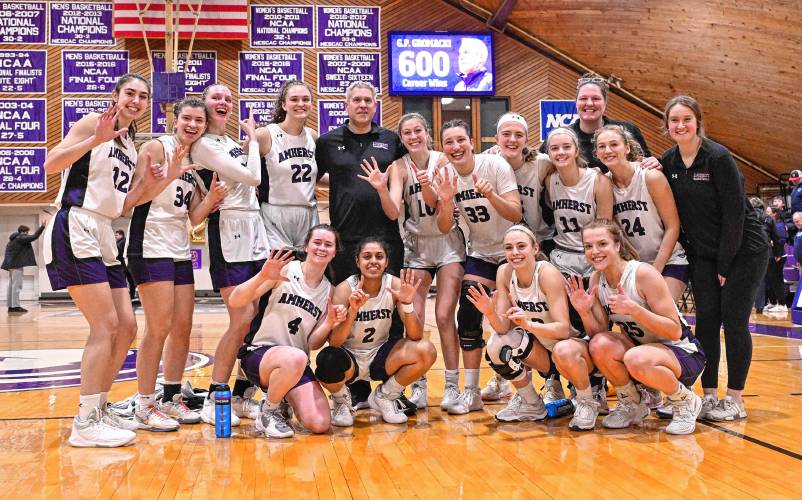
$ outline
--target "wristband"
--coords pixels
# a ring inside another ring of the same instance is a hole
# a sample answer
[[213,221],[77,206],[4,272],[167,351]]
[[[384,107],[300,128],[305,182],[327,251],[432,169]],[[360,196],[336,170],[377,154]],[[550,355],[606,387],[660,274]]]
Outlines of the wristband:
[[400,308],[403,313],[408,314],[414,313],[414,307],[413,303],[400,303]]

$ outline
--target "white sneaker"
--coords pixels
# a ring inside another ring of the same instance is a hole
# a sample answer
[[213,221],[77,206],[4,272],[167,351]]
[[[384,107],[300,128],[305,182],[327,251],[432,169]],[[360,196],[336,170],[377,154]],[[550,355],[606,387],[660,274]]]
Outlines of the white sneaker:
[[134,395],[123,400],[113,403],[108,403],[106,409],[115,415],[127,419],[132,419],[139,396],[136,392]]
[[480,395],[482,401],[497,401],[503,398],[510,397],[512,394],[512,390],[508,381],[498,376],[495,376],[489,380],[487,386],[482,389]]
[[595,397],[588,400],[578,399],[574,402],[575,408],[573,416],[569,424],[569,429],[577,431],[584,431],[594,429],[599,412],[600,403]]
[[70,436],[68,440],[69,444],[74,447],[118,447],[130,444],[135,440],[136,435],[133,431],[121,429],[110,426],[102,421],[100,409],[94,408],[87,419],[83,420],[77,415],[74,419]]
[[180,424],[198,424],[201,420],[200,413],[192,410],[184,404],[183,399],[181,394],[177,394],[173,396],[172,401],[164,402],[157,402],[157,409],[166,415],[174,419]]
[[124,430],[135,431],[139,429],[139,425],[135,422],[133,418],[125,418],[111,411],[108,406],[101,409],[101,419],[105,424],[115,428]]
[[524,402],[520,394],[516,393],[510,400],[504,409],[496,413],[495,418],[500,421],[505,422],[513,422],[536,421],[542,420],[546,418],[548,414],[543,401],[539,396],[536,404],[529,404]]
[[384,421],[388,423],[399,424],[407,422],[408,418],[396,404],[396,398],[391,398],[380,391],[384,384],[379,384],[371,393],[368,398],[368,402],[371,408],[380,412]]
[[420,379],[412,383],[410,401],[415,405],[417,409],[424,409],[428,404],[428,398],[427,381],[424,379]]
[[460,394],[456,403],[448,408],[448,414],[461,415],[474,411],[478,411],[483,409],[483,401],[479,390],[476,386],[472,388],[467,388]]
[[155,405],[151,404],[145,408],[135,410],[134,419],[138,424],[140,429],[156,432],[164,432],[177,431],[181,425],[177,421],[156,409]]
[[695,431],[697,418],[702,409],[702,398],[691,391],[684,398],[680,398],[675,400],[669,397],[668,399],[673,407],[672,415],[673,415],[671,423],[665,429],[667,433],[679,435],[691,434]]
[[345,396],[339,398],[331,396],[333,407],[331,420],[331,424],[338,427],[352,427],[354,423],[354,420],[351,407],[352,405],[350,393],[346,387],[345,392]]
[[701,410],[697,418],[699,420],[709,420],[709,414],[720,404],[716,396],[711,394],[705,394],[703,397]]
[[747,416],[743,402],[737,402],[730,396],[726,396],[723,400],[719,401],[718,405],[707,414],[707,419],[713,421],[731,421],[745,419]]
[[636,402],[629,397],[624,397],[619,394],[619,401],[615,408],[604,418],[602,423],[605,428],[618,429],[626,428],[633,424],[640,425],[644,419],[649,415],[649,407],[642,401]]
[[763,309],[763,313],[770,313],[777,312],[777,309],[775,309],[779,306],[772,304],[767,304]]
[[286,438],[294,436],[294,431],[290,425],[286,421],[284,416],[279,408],[271,410],[262,410],[255,422],[255,427],[257,431],[263,434],[267,437],[278,438]]
[[447,383],[444,388],[443,397],[440,406],[441,410],[447,411],[457,403],[459,399],[460,393],[457,385]]
[[606,390],[604,384],[599,385],[591,387],[592,391],[593,399],[599,403],[598,410],[599,415],[608,415],[610,412],[608,403]]
[[554,378],[547,378],[545,381],[542,391],[542,399],[545,404],[563,399],[567,399],[562,385],[560,381]]
[[249,387],[242,397],[238,396],[232,396],[231,403],[232,413],[237,415],[240,418],[246,418],[255,420],[259,417],[261,402],[252,398],[257,389],[254,387]]
[[636,386],[639,392],[641,397],[641,401],[648,406],[651,410],[655,410],[662,405],[662,396],[660,391],[642,384],[637,384]]
[[782,313],[786,313],[788,312],[788,308],[787,306],[782,304],[775,305],[774,312]]
[[[200,415],[201,415],[201,420],[206,423],[213,426],[215,425],[215,404],[213,396],[212,394],[211,397],[207,397],[204,402]],[[235,427],[240,425],[240,419],[232,409],[230,417],[231,421],[231,426]]]

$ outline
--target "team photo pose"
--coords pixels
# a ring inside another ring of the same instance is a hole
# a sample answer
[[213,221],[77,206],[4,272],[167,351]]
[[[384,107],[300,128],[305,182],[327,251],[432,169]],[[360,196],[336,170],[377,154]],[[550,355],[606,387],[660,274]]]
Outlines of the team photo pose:
[[[566,353],[560,352],[558,367],[567,367],[566,376],[573,381],[577,379],[582,385],[577,384],[577,406],[574,419],[569,425],[575,430],[588,430],[594,427],[598,408],[585,387],[583,368],[590,368],[588,353],[592,363],[615,387],[619,402],[603,420],[603,427],[618,429],[641,423],[649,413],[649,406],[635,385],[636,381],[665,393],[672,408],[672,420],[665,430],[671,434],[691,434],[695,429],[696,419],[702,409],[702,399],[690,388],[705,366],[705,353],[679,312],[667,284],[660,273],[651,265],[640,261],[617,223],[608,219],[597,219],[586,225],[582,231],[585,254],[595,269],[587,292],[579,276],[569,278],[568,288],[571,302],[581,316],[586,331],[591,338],[588,346],[581,342],[572,342]],[[571,358],[572,353],[575,361],[581,357],[585,362],[563,363]],[[610,322],[615,323],[621,331],[609,331]]]
[[[220,206],[220,210],[209,215],[208,238],[210,258],[209,269],[213,287],[219,290],[228,311],[229,325],[216,349],[209,394],[200,415],[205,423],[214,424],[214,393],[217,388],[227,384],[236,360],[236,354],[249,330],[257,309],[257,302],[236,306],[229,305],[229,297],[234,287],[246,281],[259,272],[268,254],[266,234],[255,189],[261,182],[259,149],[254,121],[250,118],[239,123],[247,135],[247,152],[243,150],[239,143],[226,135],[226,125],[233,109],[231,92],[225,85],[214,84],[206,88],[202,96],[209,116],[206,134],[192,146],[191,154],[193,161],[203,167],[199,172],[206,190],[210,190],[214,172],[228,188],[228,193]],[[254,419],[258,417],[259,403],[251,398],[253,390],[243,374],[239,372],[232,394],[232,426],[238,425],[241,417]]]
[[[126,356],[127,350],[136,335],[137,327],[124,273],[117,257],[117,250],[112,221],[121,216],[137,162],[137,153],[134,143],[136,121],[145,115],[150,104],[151,89],[147,79],[138,74],[130,73],[119,78],[111,95],[114,104],[103,113],[89,113],[76,122],[61,142],[48,153],[44,166],[48,174],[62,173],[60,189],[56,201],[59,210],[46,227],[44,250],[48,276],[53,290],[66,289],[89,325],[89,335],[82,355],[79,411],[73,422],[69,443],[77,447],[116,447],[134,442],[137,423],[116,417],[107,411],[108,392]],[[146,187],[157,181],[150,167],[143,179]]]
[[470,287],[485,287],[487,292],[495,289],[496,271],[505,258],[501,243],[506,230],[521,219],[521,201],[513,170],[501,156],[486,154],[475,154],[467,123],[459,119],[444,123],[441,134],[444,151],[449,163],[438,171],[438,185],[437,226],[444,235],[454,227],[454,208],[458,208],[469,230],[468,248],[464,274],[461,287],[457,317],[457,331],[465,369],[465,389],[456,402],[440,407],[452,414],[462,414],[483,409],[483,404],[479,388],[479,369],[484,345],[483,334],[483,315],[468,298]]
[[548,372],[551,364],[550,353],[558,341],[579,336],[580,332],[570,326],[565,278],[551,263],[536,260],[539,247],[534,233],[524,225],[513,225],[504,234],[503,247],[507,262],[499,267],[496,280],[497,290],[493,298],[483,288],[471,286],[469,299],[479,311],[487,317],[495,332],[488,341],[485,356],[493,370],[506,380],[511,380],[516,389],[516,395],[512,397],[506,407],[494,415],[497,420],[506,422],[542,420],[548,416],[544,402],[533,386],[530,373],[526,368],[532,368],[541,372]]
[[[388,262],[387,245],[379,239],[367,238],[360,243],[355,257],[359,272],[338,285],[334,291],[333,304],[348,308],[347,317],[330,333],[329,344],[317,355],[315,375],[332,395],[333,405],[332,425],[348,427],[353,425],[352,405],[349,392],[345,385],[356,380],[376,380],[383,381],[371,393],[368,399],[371,408],[380,412],[385,422],[400,424],[408,420],[398,400],[405,388],[429,370],[436,358],[436,351],[432,343],[422,338],[422,322],[414,309],[413,299],[421,282],[411,270],[403,269],[399,278],[386,273]],[[398,310],[404,322],[405,338],[390,338],[393,310]]]
[[249,380],[266,392],[255,424],[256,429],[267,437],[286,438],[294,435],[294,431],[288,420],[285,400],[302,426],[313,434],[326,433],[330,427],[330,412],[327,398],[309,366],[309,352],[322,348],[332,329],[345,319],[346,307],[333,305],[331,301],[332,286],[324,274],[337,251],[338,239],[336,231],[329,225],[319,224],[309,230],[303,246],[306,257],[303,262],[294,260],[291,250],[273,250],[270,257],[256,275],[231,291],[230,301],[233,307],[244,307],[270,291],[270,297],[261,313],[262,319],[259,329],[239,353],[243,369]]
[[[668,102],[665,109],[665,124],[672,139],[677,144],[663,154],[661,162],[675,199],[684,236],[683,244],[690,262],[696,313],[696,334],[707,356],[707,365],[701,379],[704,395],[703,418],[724,421],[744,419],[746,415],[742,394],[752,359],[752,338],[748,328],[748,322],[758,289],[766,271],[769,250],[767,236],[744,192],[744,178],[731,155],[723,146],[705,137],[701,109],[697,101],[689,96],[677,96]],[[717,390],[719,381],[720,331],[723,326],[727,357],[727,390],[724,399],[718,400]]]

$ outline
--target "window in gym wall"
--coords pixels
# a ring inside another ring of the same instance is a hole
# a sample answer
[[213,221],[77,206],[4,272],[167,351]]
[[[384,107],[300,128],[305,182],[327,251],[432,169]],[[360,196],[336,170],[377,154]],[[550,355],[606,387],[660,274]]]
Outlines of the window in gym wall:
[[477,98],[480,102],[480,129],[481,135],[480,140],[481,146],[478,151],[484,151],[495,145],[496,127],[499,118],[505,113],[509,111],[509,100],[505,97],[489,97],[485,98]]

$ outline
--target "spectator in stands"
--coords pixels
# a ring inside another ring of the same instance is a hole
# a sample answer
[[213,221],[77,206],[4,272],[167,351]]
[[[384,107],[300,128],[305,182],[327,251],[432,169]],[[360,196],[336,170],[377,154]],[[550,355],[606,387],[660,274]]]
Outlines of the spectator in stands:
[[802,211],[794,212],[792,219],[794,225],[797,230],[796,236],[794,238],[793,246],[794,248],[793,253],[798,267],[802,269]]
[[775,196],[772,200],[772,204],[770,208],[774,208],[779,212],[779,216],[780,220],[784,221],[790,224],[791,222],[791,218],[792,212],[785,207],[785,198],[781,196]]
[[790,173],[789,180],[794,186],[790,196],[791,200],[791,212],[795,214],[796,213],[802,211],[802,170],[794,170]]
[[8,313],[24,313],[29,312],[20,306],[20,295],[23,285],[23,267],[37,265],[32,246],[32,242],[39,238],[46,224],[42,224],[32,235],[29,235],[30,229],[27,225],[20,225],[17,232],[10,235],[8,244],[5,251],[5,256],[0,268],[9,272],[9,278],[7,295]]
[[756,313],[768,312],[779,313],[787,313],[787,308],[784,303],[784,287],[782,275],[782,271],[785,260],[784,253],[785,240],[777,230],[774,219],[764,209],[764,204],[760,198],[752,196],[749,200],[756,213],[757,218],[764,224],[769,239],[770,249],[766,271],[763,281],[759,287],[755,302]]

